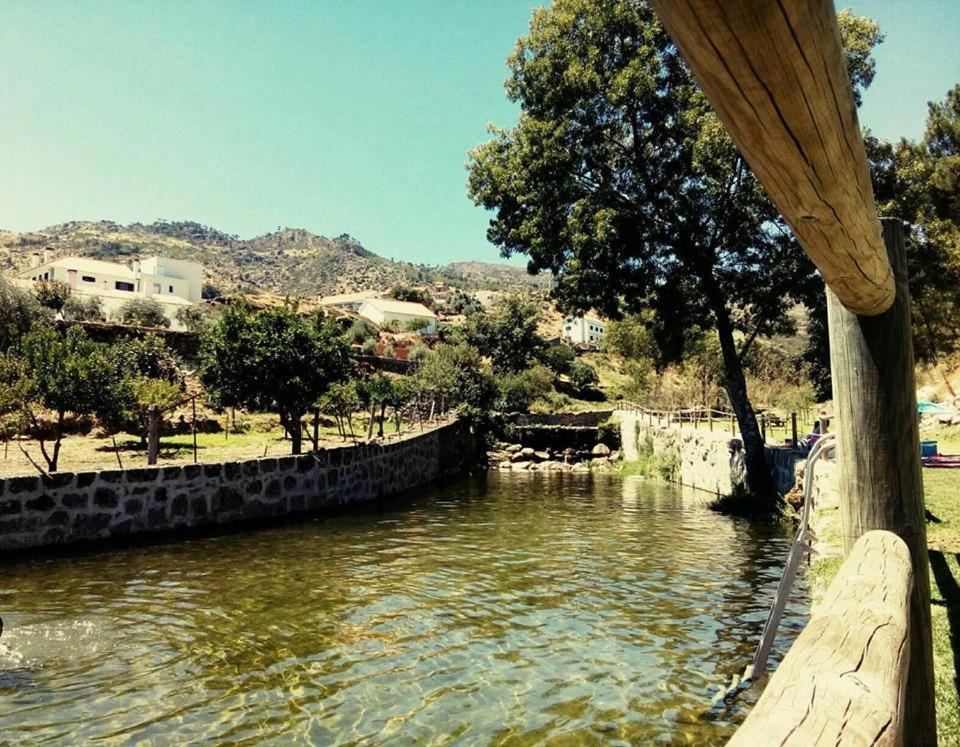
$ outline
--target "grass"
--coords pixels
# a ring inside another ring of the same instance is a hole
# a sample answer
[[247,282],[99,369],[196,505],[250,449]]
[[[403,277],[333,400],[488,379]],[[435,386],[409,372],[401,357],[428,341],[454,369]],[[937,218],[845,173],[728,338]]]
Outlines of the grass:
[[[202,462],[237,461],[271,455],[291,454],[291,445],[274,415],[244,415],[237,418],[237,430],[197,434],[197,461]],[[147,466],[147,455],[138,435],[123,433],[116,436],[117,450],[109,437],[73,435],[63,438],[58,471],[83,471],[118,468],[117,451],[124,468]],[[158,464],[188,463],[193,461],[193,437],[188,432],[161,436]],[[37,470],[14,443],[0,444],[0,477],[36,474]],[[344,443],[335,426],[320,427],[321,446],[336,446]],[[19,443],[38,465],[46,469],[46,464],[41,454],[38,442],[24,440]],[[366,416],[357,416],[353,424],[357,436],[362,439],[366,433]],[[384,423],[385,433],[394,433],[396,429],[392,419]],[[309,449],[313,444],[304,436],[303,449]]]
[[[960,745],[960,469],[923,469],[926,508],[928,512],[927,531],[930,563],[932,628],[935,671],[937,720],[939,743],[945,745]],[[839,569],[842,560],[836,556],[815,561],[808,572],[815,595],[822,594]],[[960,454],[960,436],[938,434],[941,453]]]

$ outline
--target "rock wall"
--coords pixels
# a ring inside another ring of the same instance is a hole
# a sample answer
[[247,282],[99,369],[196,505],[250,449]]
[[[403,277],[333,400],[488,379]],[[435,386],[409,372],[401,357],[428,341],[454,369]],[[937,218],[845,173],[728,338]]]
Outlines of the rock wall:
[[615,411],[611,409],[604,409],[600,410],[590,410],[575,412],[547,413],[511,413],[503,415],[504,422],[520,427],[553,426],[578,427],[590,427],[594,428],[606,422],[614,415]]
[[286,516],[384,497],[468,470],[476,463],[479,441],[467,423],[455,422],[393,443],[347,446],[298,456],[270,457],[245,461],[76,473],[60,472],[46,478],[35,476],[0,479],[0,552],[196,527],[229,524],[258,518]]
[[[614,418],[621,424],[622,457],[627,460],[637,460],[648,438],[654,453],[663,452],[673,454],[677,464],[677,482],[719,495],[729,494],[736,485],[743,484],[745,476],[742,442],[728,433],[684,426],[659,426],[648,422],[641,414],[634,411],[618,411]],[[836,547],[840,529],[838,482],[836,463],[822,459],[816,464],[812,489],[813,504],[810,523],[820,542],[819,549]],[[766,453],[778,489],[784,496],[802,488],[807,453],[798,449],[767,447]]]

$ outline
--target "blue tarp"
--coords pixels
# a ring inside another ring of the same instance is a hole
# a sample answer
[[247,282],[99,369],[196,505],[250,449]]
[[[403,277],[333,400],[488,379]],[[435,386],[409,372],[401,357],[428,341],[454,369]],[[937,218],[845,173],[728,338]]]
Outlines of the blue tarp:
[[936,403],[923,401],[919,401],[917,404],[917,411],[922,414],[943,415],[953,415],[952,411]]

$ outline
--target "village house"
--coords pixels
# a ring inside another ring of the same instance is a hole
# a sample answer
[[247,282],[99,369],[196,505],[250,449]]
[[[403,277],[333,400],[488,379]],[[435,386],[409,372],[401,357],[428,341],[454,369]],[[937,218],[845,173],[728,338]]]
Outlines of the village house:
[[398,301],[389,299],[376,298],[364,300],[358,311],[359,315],[381,326],[395,322],[406,329],[418,323],[423,325],[420,331],[424,334],[435,334],[437,330],[437,316],[429,309],[421,303]]
[[595,318],[587,316],[567,316],[564,321],[562,339],[574,344],[598,345],[604,333],[605,323]]
[[30,266],[15,275],[21,286],[29,286],[38,281],[56,281],[65,283],[71,288],[71,292],[80,296],[96,296],[101,299],[107,318],[114,317],[125,302],[135,298],[152,298],[162,305],[173,329],[183,329],[176,317],[176,312],[181,308],[200,302],[202,298],[203,272],[202,263],[155,256],[133,261],[127,264],[71,255],[55,258],[49,249],[41,255],[38,251],[32,254]]
[[321,306],[332,307],[357,312],[366,300],[376,298],[382,294],[378,291],[369,290],[347,293],[343,293],[324,296],[318,296],[317,301]]

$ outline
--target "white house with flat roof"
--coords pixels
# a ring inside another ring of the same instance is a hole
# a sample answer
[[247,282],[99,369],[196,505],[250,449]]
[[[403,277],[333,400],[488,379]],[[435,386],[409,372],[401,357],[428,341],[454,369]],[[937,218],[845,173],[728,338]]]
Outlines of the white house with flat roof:
[[597,345],[602,338],[606,325],[601,320],[587,316],[567,316],[564,321],[562,338],[574,344],[582,344]]
[[43,280],[63,282],[70,286],[71,292],[83,296],[98,296],[108,317],[114,316],[125,302],[135,298],[152,298],[162,304],[173,329],[183,329],[175,316],[179,308],[200,302],[202,298],[203,266],[196,262],[153,256],[126,264],[72,255],[56,258],[48,251],[42,257],[37,253],[33,254],[30,267],[16,274],[21,286]]
[[379,291],[367,290],[369,291],[362,291],[324,296],[319,296],[317,300],[320,305],[338,308],[357,312],[364,302],[369,299],[376,298],[380,295]]
[[394,322],[406,327],[412,322],[419,322],[424,325],[420,331],[424,334],[435,334],[437,330],[437,317],[430,309],[419,303],[398,301],[390,299],[374,298],[365,300],[359,308],[358,314],[363,317],[381,326]]

